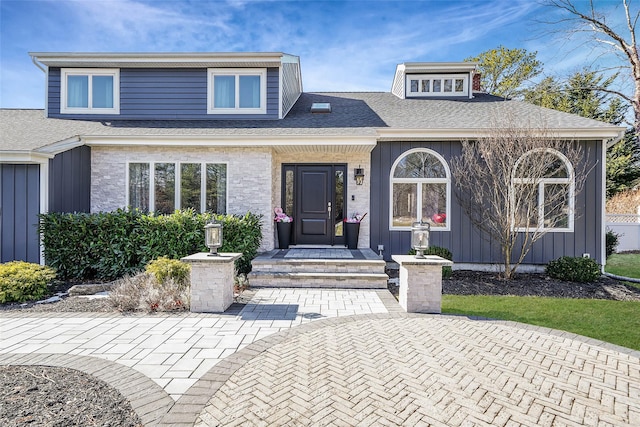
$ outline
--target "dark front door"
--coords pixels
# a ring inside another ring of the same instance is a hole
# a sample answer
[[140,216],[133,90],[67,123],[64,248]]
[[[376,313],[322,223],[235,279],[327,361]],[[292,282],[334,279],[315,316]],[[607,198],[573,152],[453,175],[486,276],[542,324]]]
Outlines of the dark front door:
[[332,212],[331,181],[332,166],[298,166],[297,179],[299,184],[297,190],[298,209],[294,221],[297,216],[297,243],[332,245]]
[[284,206],[291,211],[294,218],[293,244],[309,244],[326,245],[345,244],[342,229],[343,210],[345,193],[344,180],[347,165],[308,164],[299,164],[283,166],[284,188]]

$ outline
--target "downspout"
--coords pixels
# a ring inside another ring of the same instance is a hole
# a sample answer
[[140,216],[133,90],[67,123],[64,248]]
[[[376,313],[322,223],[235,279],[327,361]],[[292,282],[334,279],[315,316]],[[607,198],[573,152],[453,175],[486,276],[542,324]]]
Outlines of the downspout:
[[[49,207],[49,184],[48,180],[49,172],[49,160],[47,160],[39,165],[40,191],[40,214],[47,214]],[[47,91],[48,83],[48,67],[44,68],[34,55],[30,54],[31,59],[34,65],[42,71],[45,75],[45,117],[48,117],[48,95]],[[39,235],[40,247],[40,264],[45,265],[46,261],[44,255],[44,247],[43,236]]]
[[42,71],[45,75],[45,85],[44,89],[45,95],[44,100],[45,98],[45,106],[44,111],[45,117],[48,117],[48,81],[49,83],[48,67],[43,67],[41,64],[34,55],[30,54],[30,56],[34,65]]
[[40,69],[43,73],[47,74],[47,69],[41,66],[42,65],[38,62],[36,57],[30,54],[30,56],[34,65]]
[[606,158],[608,149],[612,147],[624,138],[626,132],[621,132],[617,137],[609,141],[603,142],[602,165],[602,174],[601,193],[604,200],[601,209],[602,220],[601,225],[601,260],[602,258],[601,272],[604,273],[607,260],[606,253]]

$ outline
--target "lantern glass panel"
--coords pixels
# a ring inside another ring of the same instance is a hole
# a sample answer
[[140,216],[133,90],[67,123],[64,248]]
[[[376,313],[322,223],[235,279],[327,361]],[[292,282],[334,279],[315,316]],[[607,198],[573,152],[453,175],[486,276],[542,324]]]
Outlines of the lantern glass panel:
[[417,250],[424,250],[428,249],[429,245],[429,233],[430,229],[429,224],[426,224],[417,222],[413,223],[411,231],[412,231],[412,247]]

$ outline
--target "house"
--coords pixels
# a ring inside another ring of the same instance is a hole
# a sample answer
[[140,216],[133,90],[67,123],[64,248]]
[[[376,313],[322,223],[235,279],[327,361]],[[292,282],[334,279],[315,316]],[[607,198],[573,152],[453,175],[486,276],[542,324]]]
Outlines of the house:
[[[539,119],[559,137],[580,141],[588,149],[588,176],[584,191],[574,195],[575,206],[565,224],[545,235],[528,255],[524,263],[537,266],[563,255],[580,256],[587,254],[604,264],[605,142],[620,135],[623,129],[612,125],[479,92],[478,77],[473,63],[405,63],[397,66],[389,92],[337,93],[304,93],[299,57],[282,53],[31,53],[34,63],[43,70],[47,84],[45,110],[0,109],[1,260],[40,260],[40,246],[34,225],[40,212],[96,212],[128,207],[164,213],[181,207],[224,213],[256,212],[265,216],[262,250],[275,248],[273,209],[280,206],[294,218],[293,244],[344,245],[342,219],[355,213],[369,213],[361,225],[359,247],[373,249],[389,261],[391,254],[406,253],[410,245],[410,224],[421,216],[433,219],[430,243],[450,249],[458,266],[477,266],[500,262],[498,248],[478,233],[454,198],[450,162],[461,150],[461,142],[489,133],[491,118],[506,110],[524,123]],[[433,175],[416,176],[410,169],[414,157],[433,165]]]

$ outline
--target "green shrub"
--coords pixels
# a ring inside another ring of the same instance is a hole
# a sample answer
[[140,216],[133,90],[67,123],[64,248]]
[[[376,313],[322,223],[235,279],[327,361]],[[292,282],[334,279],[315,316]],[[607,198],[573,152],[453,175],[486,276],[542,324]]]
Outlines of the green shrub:
[[21,302],[40,299],[47,294],[47,284],[56,278],[56,273],[52,268],[30,263],[19,261],[14,261],[3,264],[0,264],[0,303],[11,302]]
[[230,215],[220,216],[216,216],[216,220],[223,222],[223,245],[218,252],[234,252],[244,254],[241,258],[236,261],[235,266],[238,274],[247,274],[252,271],[251,261],[255,258],[262,239],[262,227],[261,225],[262,215],[248,213],[242,216]]
[[48,265],[55,268],[60,278],[80,280],[91,279],[111,280],[141,270],[146,263],[141,258],[139,238],[141,238],[140,222],[143,215],[140,211],[118,210],[114,212],[90,214],[86,213],[51,213],[40,215],[39,231],[43,237],[44,253]]
[[[149,262],[160,257],[178,259],[197,252],[208,251],[204,242],[204,225],[214,217],[210,213],[199,214],[190,209],[167,215],[144,214],[139,211],[118,210],[113,212],[92,214],[69,214],[51,213],[40,215],[39,230],[43,237],[45,259],[49,265],[56,269],[60,278],[80,280],[92,279],[111,280],[141,272]],[[248,213],[244,215],[215,215],[215,219],[223,223],[223,245],[220,252],[238,252],[244,254],[236,263],[236,269],[241,273],[248,273],[251,269],[251,261],[256,255],[262,238],[261,215]]]
[[547,263],[546,272],[550,277],[564,281],[579,282],[593,282],[601,276],[600,266],[592,258],[572,257],[567,257],[565,256]]
[[[423,253],[426,255],[434,255],[439,256],[448,260],[452,260],[453,257],[451,252],[447,248],[436,246],[431,246]],[[442,277],[446,279],[452,276],[452,266],[443,266],[442,271]],[[410,255],[415,255],[416,253],[415,249],[410,249],[408,253]]]
[[607,230],[606,235],[606,257],[609,258],[612,254],[616,253],[616,249],[618,245],[620,235],[616,233],[611,230]]
[[145,272],[154,276],[157,281],[162,284],[167,282],[168,280],[172,280],[180,287],[186,287],[190,282],[190,274],[191,266],[179,260],[171,259],[165,257],[161,257],[151,262],[146,266]]

